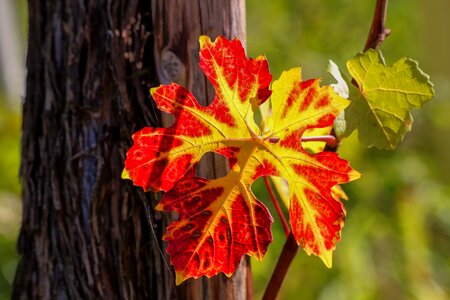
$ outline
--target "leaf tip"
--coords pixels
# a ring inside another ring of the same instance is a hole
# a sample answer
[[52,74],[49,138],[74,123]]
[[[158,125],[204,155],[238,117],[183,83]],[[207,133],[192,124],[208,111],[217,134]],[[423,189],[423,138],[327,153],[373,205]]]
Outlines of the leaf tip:
[[358,179],[363,175],[357,171],[353,169],[352,170],[349,174],[349,181],[353,181]]
[[[332,257],[335,246],[334,246],[330,249],[326,249],[328,250],[323,249],[323,251],[319,252],[318,253],[313,251],[310,249],[303,247],[305,248],[303,248],[307,255],[311,256],[311,254],[313,254],[320,258],[327,268],[331,269],[332,267]],[[302,245],[298,243],[299,242],[296,242],[300,245]]]
[[177,286],[181,284],[189,278],[189,277],[184,274],[180,272],[176,272],[176,284]]
[[394,64],[394,66],[401,65],[399,64],[403,63],[410,66],[411,71],[414,73],[413,77],[418,81],[424,85],[424,89],[425,89],[423,96],[422,94],[423,100],[423,105],[434,97],[435,93],[434,89],[434,85],[431,81],[431,80],[430,76],[419,67],[419,63],[415,60],[410,58],[405,57]]
[[320,257],[324,263],[327,268],[331,269],[332,267],[332,251],[328,251],[320,255]]
[[343,97],[337,92],[336,92],[332,86],[329,86],[329,87],[334,94],[333,96],[333,100],[339,108],[341,110],[336,114],[340,114],[346,108],[351,104],[351,101]]
[[210,37],[205,35],[202,35],[199,37],[200,49],[202,49],[208,45],[212,43]]
[[124,168],[122,172],[121,177],[123,179],[131,179],[130,176],[129,171]]
[[159,87],[153,87],[151,88],[150,89],[150,93],[153,97]]

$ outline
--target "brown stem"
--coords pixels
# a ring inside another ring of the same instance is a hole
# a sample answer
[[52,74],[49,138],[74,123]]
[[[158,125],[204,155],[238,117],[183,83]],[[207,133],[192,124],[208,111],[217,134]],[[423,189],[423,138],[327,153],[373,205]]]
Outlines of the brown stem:
[[[301,142],[325,142],[328,146],[336,148],[337,147],[339,143],[335,135],[333,134],[329,134],[331,135],[313,136],[309,136],[301,137]],[[271,143],[275,143],[279,142],[280,138],[278,137],[273,137],[269,139],[270,144]]]
[[295,239],[292,233],[290,233],[284,246],[274,271],[263,296],[262,300],[271,300],[276,299],[282,284],[286,276],[288,270],[291,264],[297,253],[299,248]]
[[337,139],[336,136],[330,134],[330,135],[317,136],[313,136],[303,137],[301,139],[302,142],[315,142],[313,141],[325,142],[328,146],[336,148],[338,145],[339,144]]
[[286,235],[286,237],[288,237],[291,231],[288,223],[281,208],[279,204],[279,202],[272,188],[269,180],[267,176],[264,176],[263,178],[268,192],[271,200],[278,214],[282,224],[284,230]]
[[385,28],[386,19],[387,13],[388,0],[377,0],[376,5],[375,11],[373,17],[371,27],[367,39],[364,49],[364,51],[371,49],[378,49],[381,45],[385,39],[390,33],[390,30]]
[[333,128],[330,133],[331,136],[335,137],[336,141],[336,143],[327,143],[325,146],[324,151],[329,152],[337,152],[337,150],[340,144],[338,141],[334,128]]

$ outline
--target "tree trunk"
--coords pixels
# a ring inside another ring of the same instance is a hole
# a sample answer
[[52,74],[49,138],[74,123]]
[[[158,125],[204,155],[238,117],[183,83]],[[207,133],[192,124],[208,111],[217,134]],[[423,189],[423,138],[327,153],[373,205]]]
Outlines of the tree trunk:
[[[83,1],[29,0],[29,38],[26,93],[23,111],[22,161],[21,172],[23,187],[23,218],[18,247],[21,257],[14,283],[13,299],[244,299],[250,297],[246,259],[237,273],[231,280],[219,275],[213,279],[190,280],[176,289],[171,269],[167,267],[161,237],[170,218],[153,210],[159,196],[147,193],[120,178],[126,151],[131,145],[131,134],[144,126],[161,126],[161,118],[149,96],[148,87],[175,80],[191,90],[204,105],[212,98],[213,92],[198,68],[198,36],[205,33],[215,38],[218,34],[244,39],[244,0],[217,1],[153,0],[87,0]],[[205,176],[212,177],[224,175],[225,164],[209,156],[200,172]]]

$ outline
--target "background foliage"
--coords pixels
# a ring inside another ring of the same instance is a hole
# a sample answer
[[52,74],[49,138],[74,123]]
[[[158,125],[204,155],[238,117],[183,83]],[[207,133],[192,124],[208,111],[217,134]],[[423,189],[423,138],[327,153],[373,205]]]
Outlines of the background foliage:
[[[344,186],[351,200],[345,204],[347,208],[347,218],[342,240],[336,247],[333,270],[326,269],[317,258],[307,256],[301,251],[292,266],[280,294],[280,299],[447,299],[450,295],[450,218],[450,173],[450,142],[446,137],[450,132],[450,66],[445,54],[450,49],[449,22],[444,12],[450,10],[450,1],[399,0],[389,2],[387,25],[393,31],[381,48],[389,65],[404,56],[418,60],[421,68],[430,75],[435,85],[436,97],[421,111],[413,112],[415,121],[412,132],[406,135],[404,142],[393,152],[362,148],[356,139],[355,132],[338,151],[364,176],[355,182]],[[345,73],[345,62],[363,48],[371,22],[375,1],[334,0],[322,1],[270,1],[248,0],[247,11],[247,46],[251,57],[263,52],[268,58],[270,67],[276,78],[282,70],[302,64],[305,78],[322,76],[327,84],[332,81],[326,70],[327,61],[332,58]],[[274,267],[284,241],[284,236],[280,223],[276,221],[274,226],[275,240],[262,263],[252,261],[256,294],[260,296]]]
[[[280,299],[447,299],[450,295],[450,174],[450,101],[450,60],[446,59],[450,48],[450,21],[446,14],[450,9],[449,0],[398,0],[389,2],[387,27],[392,29],[392,35],[386,40],[381,49],[389,65],[405,55],[418,60],[421,68],[430,75],[435,85],[436,96],[421,112],[413,113],[415,120],[412,133],[407,134],[403,143],[393,152],[362,148],[353,134],[339,150],[343,157],[351,161],[353,167],[364,175],[361,179],[345,186],[351,200],[347,204],[347,219],[342,238],[334,255],[334,266],[330,271],[316,257],[308,257],[300,250],[281,291]],[[247,0],[247,47],[251,57],[262,53],[267,56],[275,79],[283,70],[302,65],[305,78],[323,77],[326,84],[332,81],[326,70],[328,59],[332,59],[345,71],[345,61],[363,48],[371,20],[375,1],[338,0],[317,1],[291,0],[266,1]],[[20,188],[18,176],[20,148],[20,91],[13,93],[7,91],[5,79],[12,72],[0,64],[0,299],[9,299],[17,258],[15,243],[20,223]],[[274,226],[275,239],[262,263],[252,260],[256,300],[260,297],[274,267],[285,238],[280,223],[276,220]],[[22,51],[20,55],[24,58],[26,35],[26,1],[10,1],[17,28],[11,31]],[[264,186],[256,184],[255,192],[263,198]],[[0,51],[5,42],[2,37]]]

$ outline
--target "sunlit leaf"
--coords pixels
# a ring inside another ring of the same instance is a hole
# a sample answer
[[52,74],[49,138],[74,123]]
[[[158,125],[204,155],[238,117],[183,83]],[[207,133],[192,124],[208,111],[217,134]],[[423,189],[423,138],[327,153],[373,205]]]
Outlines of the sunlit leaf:
[[405,133],[411,129],[413,120],[409,109],[420,108],[434,96],[433,88],[428,76],[419,69],[416,61],[405,58],[400,59],[392,66],[386,66],[383,58],[380,52],[375,50],[368,50],[367,52],[359,54],[347,62],[347,68],[360,89],[350,86],[350,98],[352,102],[345,113],[347,125],[347,135],[357,128],[360,142],[369,147],[374,146],[381,149],[394,149],[403,138]]
[[[269,85],[271,78],[265,57],[248,60],[239,41],[220,37],[214,42],[204,35],[200,40],[200,66],[215,89],[216,95],[212,104],[206,107],[200,106],[192,94],[177,84],[163,85],[151,91],[158,108],[175,116],[175,123],[170,128],[144,128],[133,136],[134,144],[127,154],[123,176],[146,190],[167,191],[156,209],[178,212],[179,218],[168,227],[164,238],[168,243],[167,251],[177,274],[177,285],[190,277],[197,278],[204,275],[209,277],[221,272],[230,277],[236,269],[243,255],[247,254],[262,259],[272,238],[270,227],[273,220],[267,209],[252,193],[251,185],[258,177],[271,175],[284,178],[289,184],[289,207],[292,229],[297,241],[308,253],[320,256],[327,266],[331,267],[331,256],[340,235],[345,215],[344,207],[332,191],[335,185],[357,179],[360,175],[335,153],[324,152],[313,154],[307,152],[302,148],[301,138],[306,129],[331,127],[336,116],[348,105],[348,101],[338,96],[330,86],[321,87],[317,79],[302,81],[299,67],[283,73],[278,81],[274,81],[271,101],[273,114],[266,122],[267,128],[262,134],[254,119],[253,110],[265,101],[270,95]],[[230,171],[225,177],[209,180],[193,176],[192,170],[206,152],[212,151],[226,156],[230,163]]]

